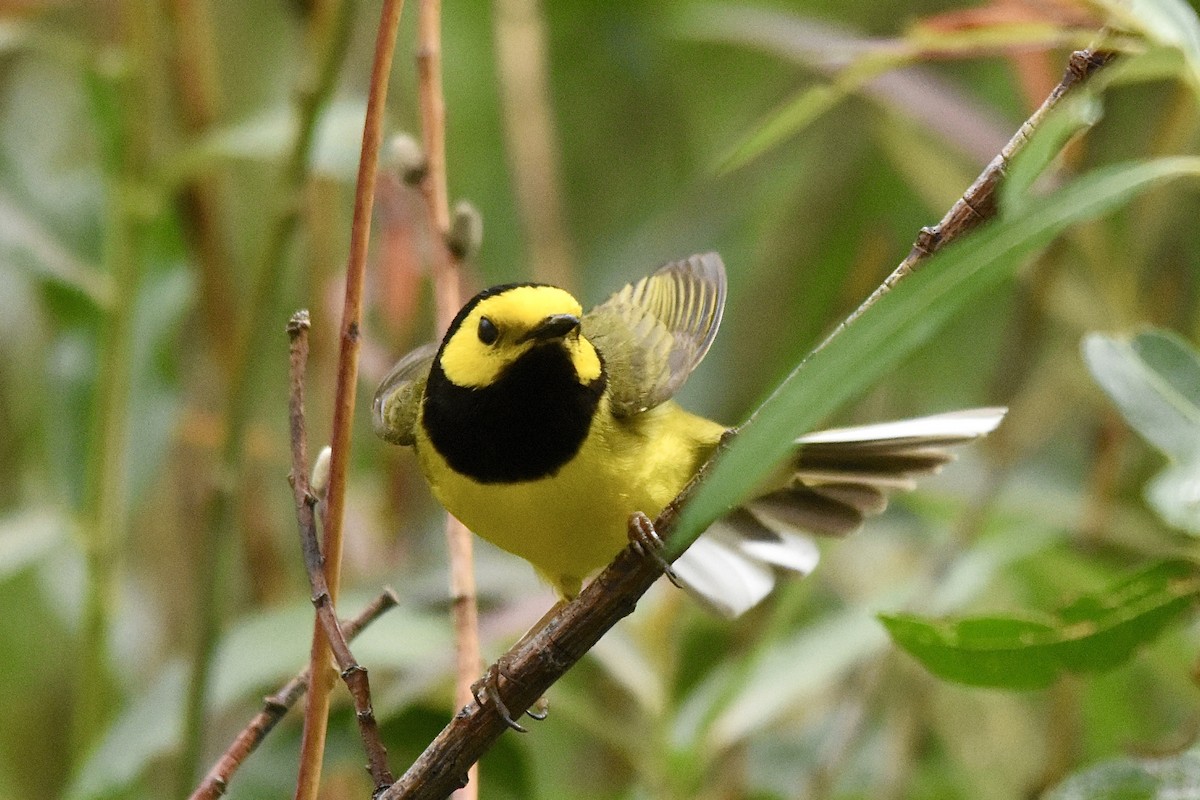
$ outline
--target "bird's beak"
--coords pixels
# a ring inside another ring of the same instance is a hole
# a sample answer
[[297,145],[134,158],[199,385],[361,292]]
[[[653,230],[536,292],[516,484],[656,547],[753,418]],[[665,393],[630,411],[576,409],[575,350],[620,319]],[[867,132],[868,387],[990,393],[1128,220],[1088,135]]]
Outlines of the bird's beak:
[[521,341],[545,341],[563,337],[576,330],[580,324],[580,318],[571,314],[556,314],[547,317],[541,321],[537,325],[521,338]]

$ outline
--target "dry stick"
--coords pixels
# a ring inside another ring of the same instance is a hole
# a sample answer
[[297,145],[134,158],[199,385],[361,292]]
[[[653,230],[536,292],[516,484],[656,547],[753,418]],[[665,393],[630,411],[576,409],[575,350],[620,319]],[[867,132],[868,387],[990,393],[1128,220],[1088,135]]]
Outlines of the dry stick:
[[[504,664],[504,702],[514,715],[528,708],[620,619],[633,611],[639,599],[663,571],[662,565],[631,546],[626,549],[535,635],[512,649],[499,660]],[[994,193],[1007,164],[1054,105],[1112,58],[1112,53],[1086,50],[1073,53],[1065,76],[1051,94],[936,227],[923,229],[912,251],[896,271],[821,346],[825,344],[932,253],[996,213]],[[469,768],[508,727],[493,704],[469,703],[427,748],[423,754],[379,800],[439,800],[464,783]],[[653,524],[659,536],[665,540],[673,529],[680,509],[702,481],[725,448],[725,441]]]
[[[383,0],[370,83],[357,181],[340,337],[329,484],[322,551],[326,562],[325,576],[332,604],[336,602],[340,579],[343,516],[353,414],[356,396],[363,287],[386,96],[403,0]],[[295,800],[314,800],[318,792],[328,717],[329,697],[332,681],[329,668],[329,647],[322,625],[317,621],[314,626],[311,653],[312,684],[306,709]]]
[[[224,794],[233,776],[245,760],[265,738],[286,713],[308,691],[310,672],[307,667],[273,694],[264,698],[263,708],[234,739],[191,795],[188,800],[214,800]],[[392,589],[388,588],[375,598],[355,617],[339,624],[346,640],[351,641],[363,630],[384,613],[398,604],[398,597]]]
[[293,488],[302,550],[311,588],[313,605],[344,681],[352,696],[364,746],[368,759],[368,770],[375,784],[375,794],[390,785],[394,779],[387,765],[386,749],[380,739],[378,726],[371,704],[367,670],[354,659],[336,617],[324,570],[324,561],[318,544],[315,512],[317,497],[310,491],[308,479],[307,437],[304,404],[304,385],[308,356],[308,332],[310,325],[308,311],[302,310],[295,313],[288,323],[287,330],[290,340],[290,380],[289,423],[292,458],[292,468],[289,480]]
[[1067,70],[1059,83],[947,213],[935,226],[922,228],[909,253],[901,263],[865,301],[833,330],[813,352],[820,350],[922,262],[949,242],[976,228],[997,214],[996,189],[1003,178],[1012,159],[1025,145],[1030,135],[1054,109],[1068,92],[1110,61],[1116,55],[1112,51],[1087,49],[1073,52],[1069,60]]
[[[426,168],[421,186],[437,236],[434,276],[436,314],[439,331],[446,330],[460,307],[460,264],[448,241],[451,224],[447,179],[445,143],[445,109],[441,71],[440,0],[421,0],[419,5],[417,62],[423,145],[426,156]],[[445,527],[450,567],[450,583],[456,650],[455,706],[462,707],[472,700],[472,685],[481,672],[481,659],[478,629],[478,617],[471,534],[461,522],[447,513]],[[470,787],[461,794],[459,800],[473,800],[477,795],[477,767],[472,765]]]

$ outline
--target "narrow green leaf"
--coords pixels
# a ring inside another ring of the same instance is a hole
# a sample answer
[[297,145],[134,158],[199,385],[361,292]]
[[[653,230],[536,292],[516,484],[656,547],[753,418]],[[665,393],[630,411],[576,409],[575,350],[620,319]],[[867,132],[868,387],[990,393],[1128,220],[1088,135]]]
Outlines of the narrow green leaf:
[[[222,638],[216,655],[211,694],[213,707],[223,709],[250,696],[254,696],[292,676],[306,663],[309,645],[306,640],[312,629],[313,613],[311,603],[298,603],[244,617]],[[354,641],[353,651],[357,660],[372,670],[378,666],[397,670],[418,669],[449,647],[449,633],[435,616],[412,608],[390,611],[379,618]],[[369,598],[348,596],[338,602],[344,614],[350,615]]]
[[720,161],[715,173],[722,175],[736,170],[784,140],[798,133],[845,98],[850,93],[847,89],[827,84],[818,84],[799,93],[754,128],[749,135],[733,146]]
[[1013,160],[999,189],[1001,207],[1007,213],[1017,212],[1022,205],[1030,200],[1030,190],[1036,180],[1055,159],[1070,139],[1097,123],[1104,112],[1100,98],[1085,90],[1064,100],[1050,113]]
[[1200,176],[1200,159],[1181,157],[1123,164],[1094,171],[1051,195],[1035,200],[1016,214],[995,222],[926,262],[821,349],[804,359],[750,418],[687,505],[668,544],[669,555],[677,556],[712,522],[748,496],[790,452],[793,439],[812,429],[838,406],[865,390],[931,337],[950,317],[966,308],[988,288],[1010,275],[1025,259],[1071,225],[1110,212],[1148,188],[1182,176]]
[[[285,156],[296,133],[297,123],[290,107],[268,110],[250,119],[217,129],[183,151],[167,164],[161,179],[164,184],[173,185],[180,183],[214,163],[224,160],[277,161]],[[339,99],[331,102],[319,118],[312,158],[313,170],[338,180],[352,180],[356,172],[362,134],[364,101],[360,99]]]
[[1149,642],[1200,598],[1200,564],[1180,559],[1160,562],[1097,594],[1082,597],[1050,616],[990,616],[933,622],[913,615],[884,615],[880,617],[894,641],[935,674],[947,680],[972,685],[1011,689],[1033,689],[1048,686],[1064,671],[1081,672],[1108,670],[1125,662],[1141,646]]
[[1056,634],[1052,622],[1029,617],[977,617],[950,623],[929,621],[913,615],[881,615],[880,618],[893,640],[922,663],[930,671],[946,680],[969,685],[1015,689],[1038,689],[1051,684],[1059,672],[1057,663],[1051,657],[1030,657],[1042,654]]
[[1200,753],[1191,750],[1169,758],[1155,759],[1120,758],[1098,764],[1067,778],[1063,783],[1046,795],[1045,800],[1166,800],[1170,798],[1190,798],[1200,795]]
[[1171,331],[1159,329],[1150,329],[1139,334],[1131,341],[1134,350],[1146,365],[1165,380],[1183,397],[1189,399],[1192,404],[1200,408],[1200,354],[1183,338]]

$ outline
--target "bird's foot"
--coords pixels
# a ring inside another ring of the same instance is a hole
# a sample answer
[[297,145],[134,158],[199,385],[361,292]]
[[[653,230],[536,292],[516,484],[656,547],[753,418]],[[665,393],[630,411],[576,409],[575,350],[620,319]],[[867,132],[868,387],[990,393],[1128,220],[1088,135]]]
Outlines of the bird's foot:
[[[515,720],[500,695],[500,680],[517,681],[508,671],[507,659],[503,656],[490,666],[484,675],[470,687],[475,700],[481,707],[488,701],[493,703],[500,718],[513,730],[522,733],[529,731]],[[548,715],[548,702],[544,696],[537,700],[533,706],[525,712],[532,720],[543,721]]]
[[648,516],[641,512],[634,512],[630,517],[628,523],[628,536],[633,550],[644,559],[652,561],[662,568],[663,572],[672,582],[679,586],[678,581],[670,563],[662,555],[665,545],[655,529],[654,524]]

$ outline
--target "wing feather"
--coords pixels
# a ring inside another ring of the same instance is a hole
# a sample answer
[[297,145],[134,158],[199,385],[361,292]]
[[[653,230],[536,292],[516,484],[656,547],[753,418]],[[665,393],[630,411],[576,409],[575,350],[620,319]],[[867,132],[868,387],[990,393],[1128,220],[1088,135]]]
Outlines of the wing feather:
[[434,359],[438,350],[438,343],[430,342],[410,352],[399,360],[381,383],[375,395],[372,406],[372,419],[375,433],[387,441],[400,445],[412,445],[415,441],[415,434],[426,383]]
[[669,263],[647,277],[626,286],[582,317],[582,331],[604,358],[614,415],[623,417],[641,413],[671,398],[707,353],[720,325],[726,296],[726,277],[723,262],[717,253],[706,253]]

